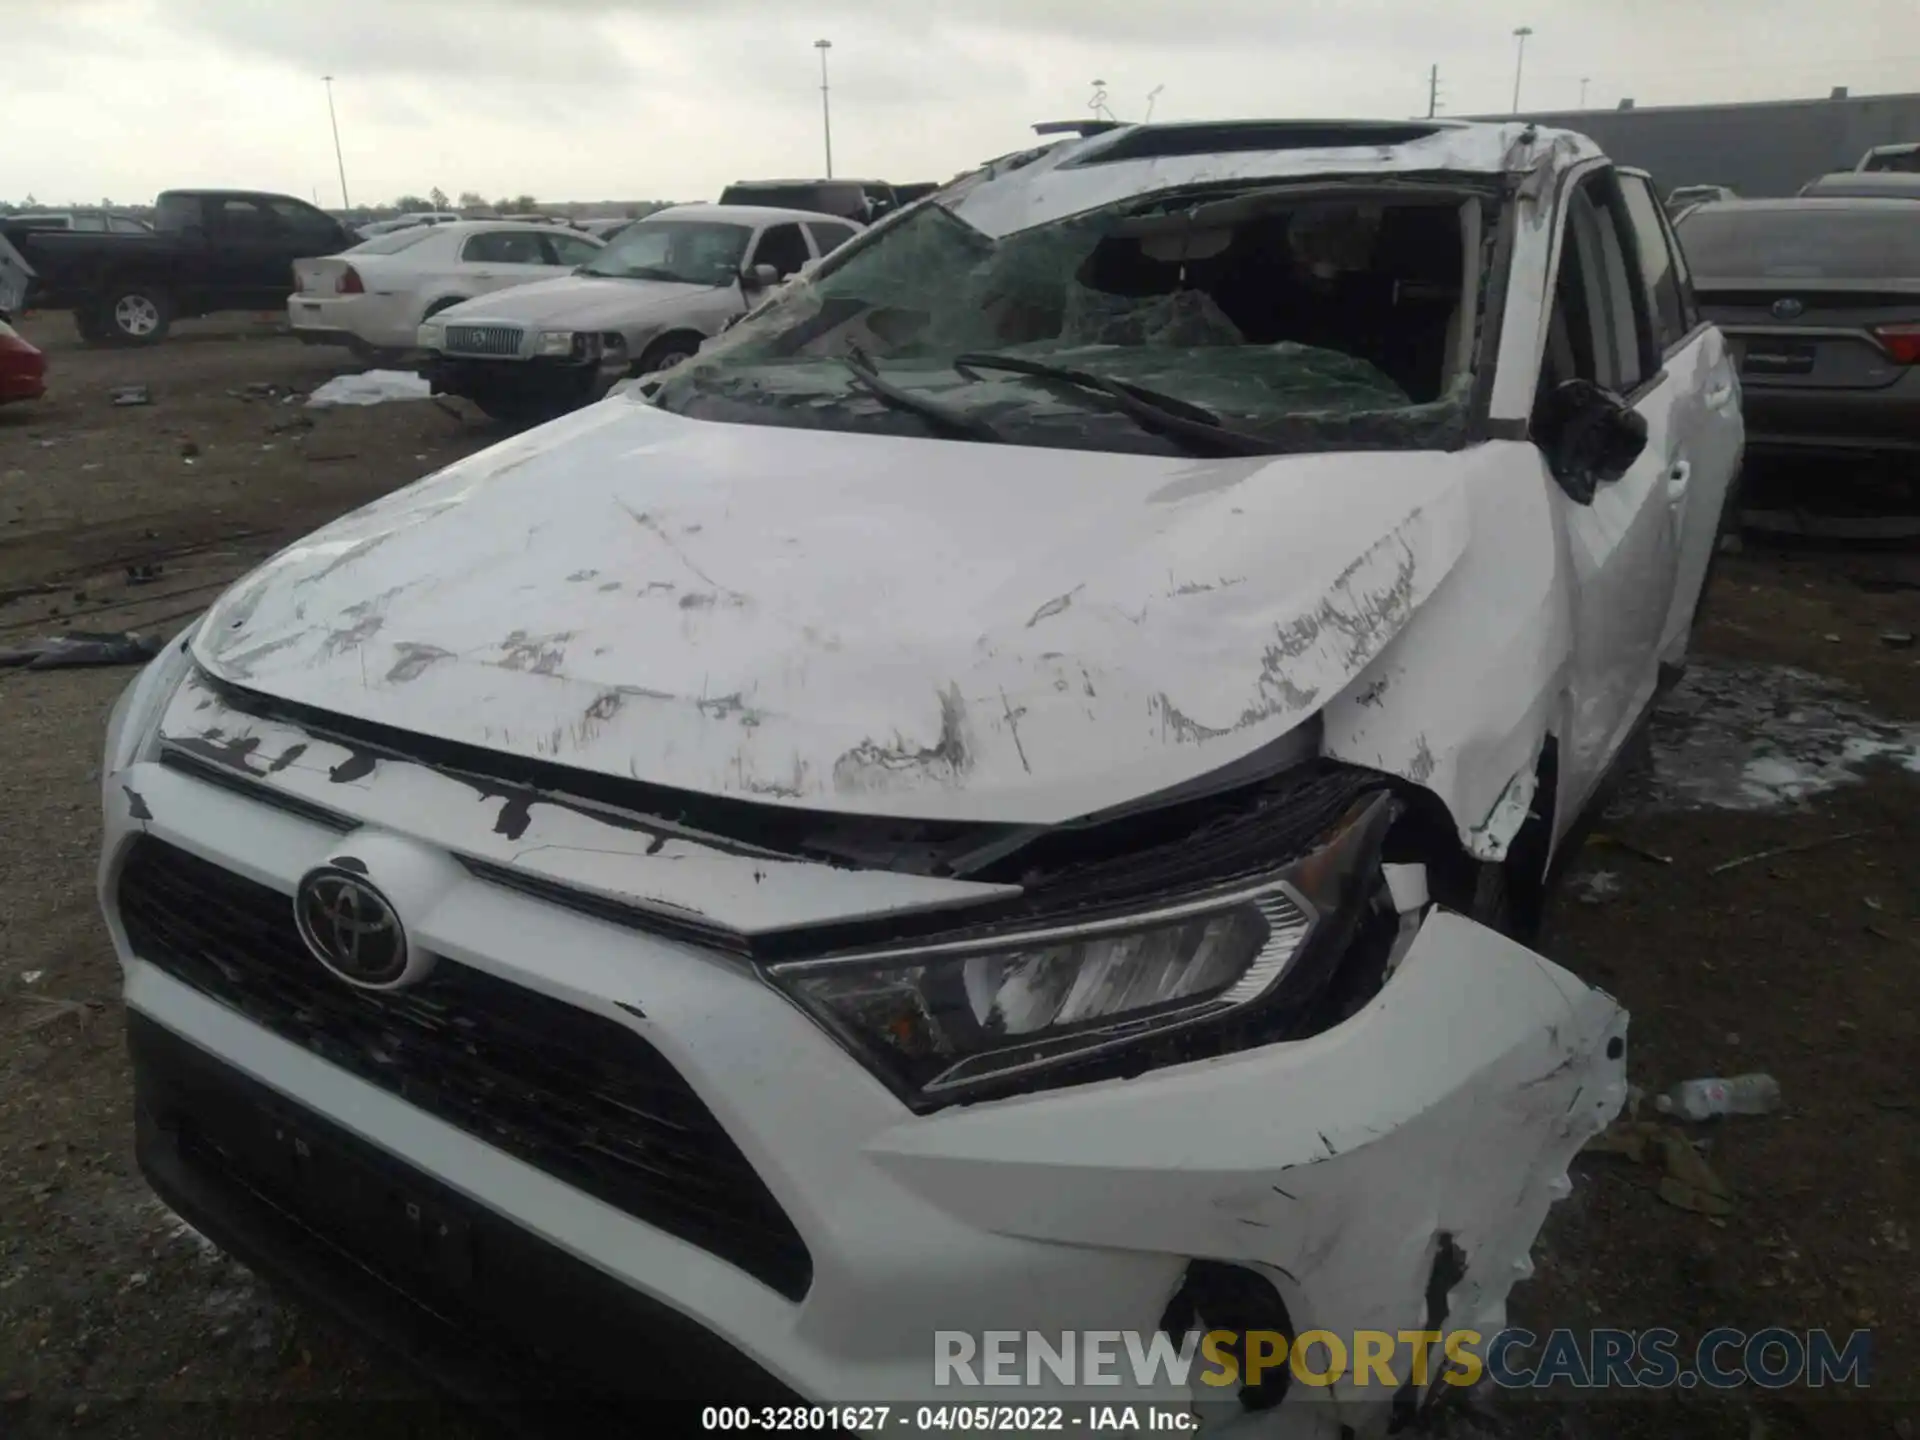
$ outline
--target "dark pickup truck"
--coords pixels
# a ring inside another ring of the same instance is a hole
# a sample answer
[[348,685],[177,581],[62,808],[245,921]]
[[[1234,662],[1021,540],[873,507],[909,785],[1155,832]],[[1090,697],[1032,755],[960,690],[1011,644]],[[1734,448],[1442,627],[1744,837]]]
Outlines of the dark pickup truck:
[[81,338],[91,343],[140,345],[161,341],[175,320],[227,310],[278,310],[293,287],[293,261],[333,254],[358,243],[340,223],[311,204],[283,195],[251,191],[175,190],[159,196],[151,234],[41,230],[0,220],[0,230],[36,272],[27,302],[31,308],[72,310]]

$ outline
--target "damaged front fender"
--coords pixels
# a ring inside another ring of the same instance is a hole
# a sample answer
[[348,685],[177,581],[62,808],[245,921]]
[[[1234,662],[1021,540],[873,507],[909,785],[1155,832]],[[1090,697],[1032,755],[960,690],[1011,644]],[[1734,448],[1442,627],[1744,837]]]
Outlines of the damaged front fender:
[[[1551,1202],[1568,1194],[1571,1157],[1618,1113],[1625,1097],[1625,1012],[1612,999],[1518,945],[1456,914],[1430,913],[1393,978],[1369,1006],[1338,1027],[1307,1039],[1103,1084],[944,1115],[893,1130],[871,1148],[903,1184],[967,1222],[1011,1237],[1230,1262],[1268,1277],[1283,1300],[1295,1331],[1500,1330],[1511,1284],[1531,1273],[1530,1249]],[[1307,1405],[1364,1435],[1385,1427],[1395,1392],[1377,1382],[1357,1386],[1350,1372],[1326,1388],[1294,1387],[1281,1412]]]

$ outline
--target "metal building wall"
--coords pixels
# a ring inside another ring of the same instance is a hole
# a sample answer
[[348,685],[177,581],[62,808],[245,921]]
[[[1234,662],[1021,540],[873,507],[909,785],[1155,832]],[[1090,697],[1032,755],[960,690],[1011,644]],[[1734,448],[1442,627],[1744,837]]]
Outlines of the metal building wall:
[[[1864,152],[1875,145],[1920,140],[1920,93],[1728,105],[1536,112],[1522,118],[1587,134],[1620,164],[1649,170],[1662,193],[1680,184],[1726,184],[1745,197],[1787,196],[1818,175],[1853,167]],[[1511,119],[1507,116],[1481,116],[1485,119]]]

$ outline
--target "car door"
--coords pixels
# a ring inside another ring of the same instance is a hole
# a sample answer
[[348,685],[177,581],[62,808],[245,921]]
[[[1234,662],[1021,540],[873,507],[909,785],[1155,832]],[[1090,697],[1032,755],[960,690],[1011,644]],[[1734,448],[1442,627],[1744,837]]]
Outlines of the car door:
[[247,196],[215,196],[208,201],[210,263],[203,279],[212,308],[270,309],[282,304],[290,288],[291,271],[286,227],[264,199]]
[[1568,680],[1569,705],[1560,757],[1562,815],[1576,814],[1588,801],[1655,698],[1660,672],[1660,646],[1674,595],[1678,544],[1673,514],[1676,491],[1683,495],[1690,478],[1679,444],[1693,381],[1661,366],[1638,273],[1620,185],[1610,166],[1578,172],[1562,195],[1557,220],[1559,230],[1539,391],[1542,401],[1556,384],[1573,379],[1591,380],[1624,399],[1646,424],[1646,442],[1639,456],[1619,479],[1599,485],[1583,504],[1575,486],[1563,484],[1557,497],[1567,543],[1572,640]]
[[1692,625],[1720,535],[1723,513],[1731,503],[1745,448],[1739,385],[1730,346],[1720,330],[1702,319],[1696,307],[1683,252],[1656,199],[1651,180],[1644,172],[1620,171],[1622,215],[1634,232],[1630,250],[1645,298],[1662,369],[1675,379],[1676,472],[1668,486],[1676,537],[1677,565],[1674,593],[1660,642],[1661,662],[1676,666],[1684,661]]
[[547,237],[532,227],[478,231],[468,236],[461,246],[459,283],[465,293],[479,295],[550,277],[555,273],[544,242]]

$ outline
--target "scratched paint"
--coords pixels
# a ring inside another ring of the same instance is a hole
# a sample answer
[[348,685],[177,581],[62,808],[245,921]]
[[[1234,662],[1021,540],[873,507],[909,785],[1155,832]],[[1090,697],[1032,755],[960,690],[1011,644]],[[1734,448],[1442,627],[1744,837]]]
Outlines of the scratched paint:
[[422,734],[691,790],[837,810],[1022,821],[1063,820],[1203,775],[1278,739],[1346,687],[1441,588],[1468,545],[1465,455],[1394,452],[1219,460],[1003,448],[983,467],[974,445],[709,424],[617,403],[501,447],[506,475],[470,460],[292,546],[213,611],[195,654],[215,675],[270,694]]

